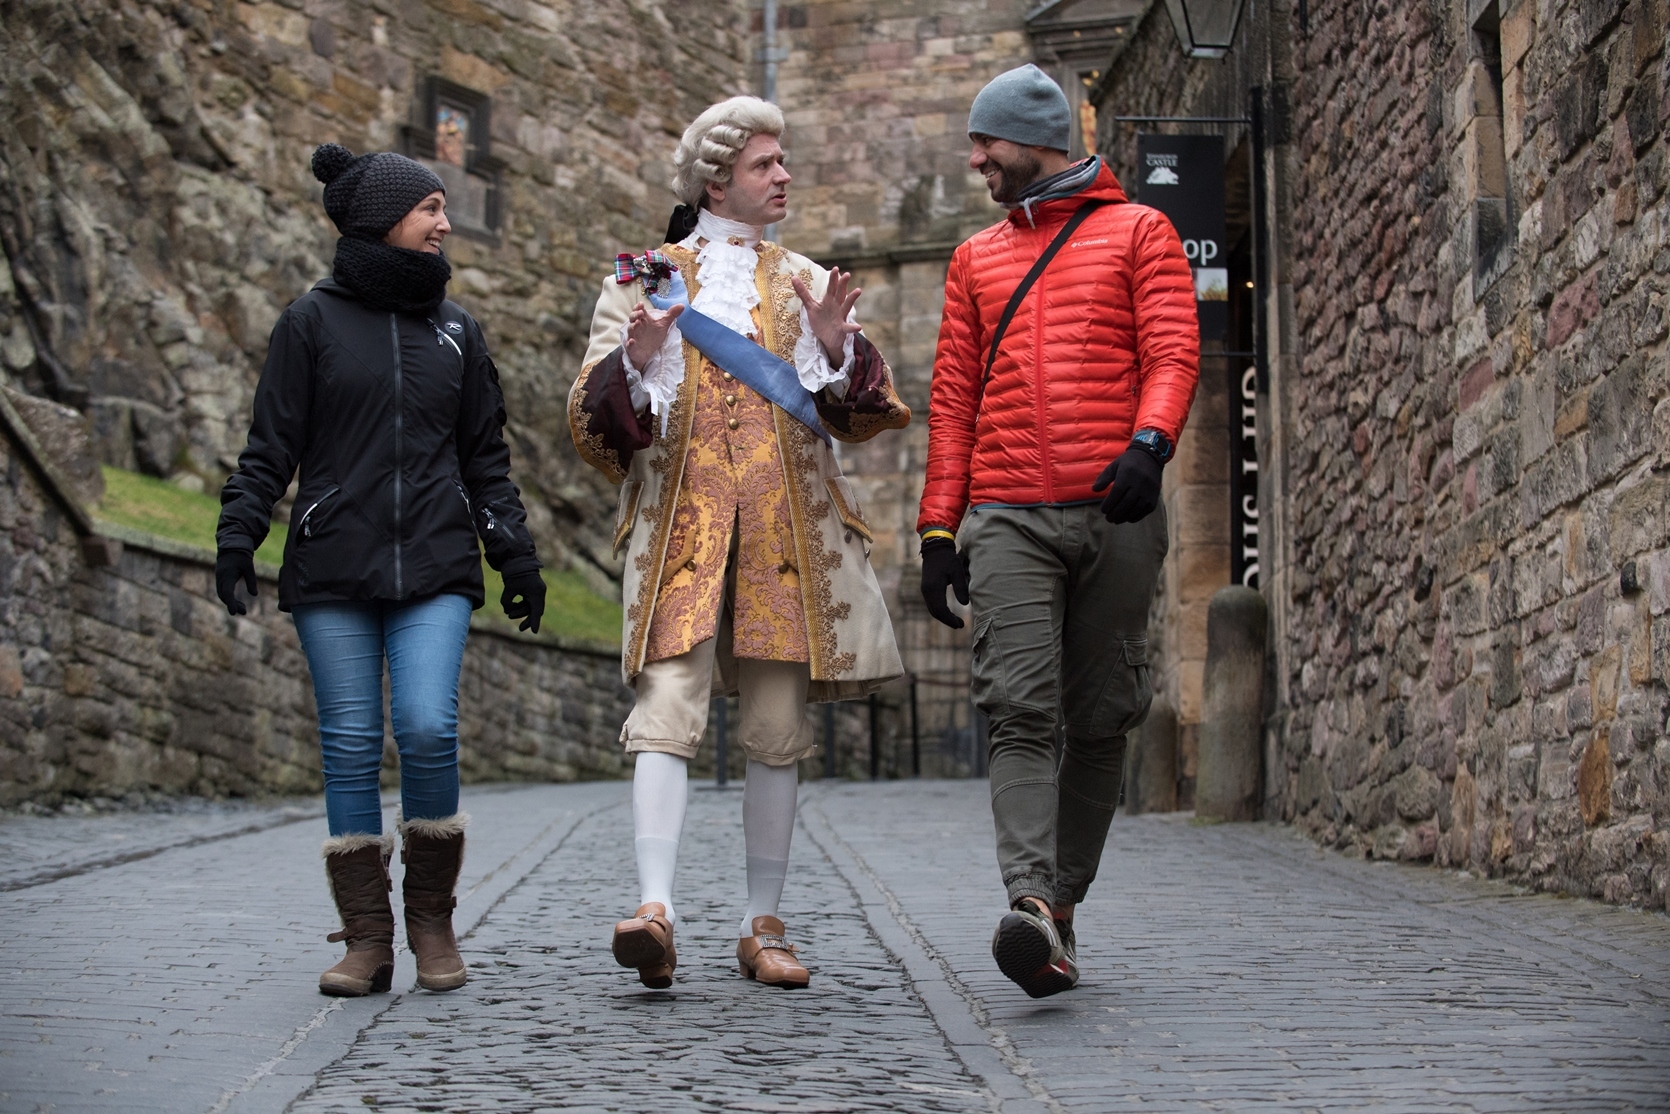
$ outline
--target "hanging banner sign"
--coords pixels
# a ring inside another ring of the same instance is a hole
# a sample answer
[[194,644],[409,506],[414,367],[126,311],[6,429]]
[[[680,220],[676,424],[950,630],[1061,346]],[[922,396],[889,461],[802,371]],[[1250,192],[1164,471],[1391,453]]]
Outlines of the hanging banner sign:
[[1137,200],[1164,213],[1177,229],[1193,272],[1202,340],[1223,340],[1227,327],[1228,275],[1225,245],[1224,144],[1222,135],[1166,135],[1139,133]]

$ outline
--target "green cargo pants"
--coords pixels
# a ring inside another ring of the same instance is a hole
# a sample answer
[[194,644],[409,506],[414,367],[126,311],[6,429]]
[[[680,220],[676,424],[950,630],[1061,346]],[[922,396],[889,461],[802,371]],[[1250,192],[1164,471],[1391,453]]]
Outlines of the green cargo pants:
[[[999,864],[1011,904],[1031,896],[1059,906],[1080,903],[1095,876],[1111,819],[1119,801],[1126,734],[1142,722],[1153,699],[1146,644],[1149,614],[1168,539],[1163,506],[1138,523],[1112,525],[1092,503],[1082,506],[978,509],[965,521],[960,539],[969,560],[973,631],[972,689],[976,705],[990,719],[990,781]],[[1057,715],[1065,718],[1065,749],[1056,755]]]

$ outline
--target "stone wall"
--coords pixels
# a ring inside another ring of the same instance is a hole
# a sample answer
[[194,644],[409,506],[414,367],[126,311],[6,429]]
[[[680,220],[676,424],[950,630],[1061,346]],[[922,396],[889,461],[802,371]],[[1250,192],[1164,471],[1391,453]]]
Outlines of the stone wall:
[[1341,848],[1512,876],[1533,885],[1663,908],[1670,883],[1670,398],[1664,305],[1670,226],[1664,0],[1425,0],[1400,6],[1310,5],[1306,28],[1289,2],[1259,10],[1228,61],[1183,61],[1158,27],[1149,53],[1134,48],[1121,59],[1103,101],[1189,115],[1244,109],[1250,86],[1261,87],[1268,110],[1269,381],[1260,403],[1263,586],[1273,614],[1266,808]]
[[577,369],[598,289],[617,250],[659,241],[670,206],[670,155],[679,131],[702,106],[746,87],[746,0],[686,4],[657,0],[7,0],[0,12],[0,338],[4,380],[90,413],[103,460],[215,490],[236,462],[270,328],[281,309],[327,272],[335,239],[307,166],[312,147],[330,139],[359,151],[433,140],[423,94],[433,77],[490,97],[488,133],[470,139],[497,164],[500,224],[496,237],[456,232],[446,246],[454,266],[453,296],[482,320],[503,376],[517,479],[548,563],[590,569],[601,589],[619,572],[607,541],[614,501],[605,482],[571,452],[562,401]]
[[[213,593],[213,553],[92,523],[63,492],[63,471],[44,475],[40,461],[50,459],[8,403],[1,407],[0,484],[0,806],[74,796],[119,796],[155,791],[209,796],[317,792],[321,787],[317,726],[309,676],[291,619],[276,610],[275,570],[264,569],[262,590],[246,616],[230,617]],[[618,654],[496,632],[479,614],[465,653],[460,694],[461,769],[466,780],[564,780],[621,774],[617,735],[631,698],[619,681]],[[394,771],[392,740],[385,745],[386,774]]]

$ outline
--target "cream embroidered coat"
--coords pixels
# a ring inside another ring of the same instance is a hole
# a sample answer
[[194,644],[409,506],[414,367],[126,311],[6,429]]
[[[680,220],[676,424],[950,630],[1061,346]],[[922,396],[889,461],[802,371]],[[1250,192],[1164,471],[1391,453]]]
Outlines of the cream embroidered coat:
[[[903,673],[889,614],[868,558],[872,534],[828,444],[775,405],[772,409],[796,548],[811,679],[811,702],[860,698]],[[588,393],[604,389],[595,375],[618,363],[621,328],[643,295],[640,284],[619,285],[612,277],[604,281],[581,373],[569,395],[570,427],[581,456],[621,485],[615,532],[616,549],[626,546],[622,672],[629,685],[642,669],[689,446],[702,356],[689,342],[684,343],[685,375],[662,434],[660,421],[652,422],[650,446],[631,454],[626,465],[587,401]],[[791,364],[800,329],[800,302],[790,283],[797,273],[821,299],[829,273],[807,259],[766,241],[760,245],[756,278],[764,346]],[[842,411],[820,404],[828,430],[843,441],[865,441],[883,429],[903,427],[911,416],[893,391],[890,373],[868,342],[876,387],[864,394],[880,403]],[[683,272],[692,299],[701,286],[694,252],[668,244],[661,249]]]

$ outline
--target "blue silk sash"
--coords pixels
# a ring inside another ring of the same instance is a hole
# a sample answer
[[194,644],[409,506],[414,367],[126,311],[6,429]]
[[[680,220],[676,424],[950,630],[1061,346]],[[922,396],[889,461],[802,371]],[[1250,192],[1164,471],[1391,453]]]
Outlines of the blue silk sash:
[[671,277],[667,295],[648,293],[647,300],[662,312],[676,304],[685,307],[676,323],[684,338],[722,369],[784,410],[828,444],[832,444],[832,438],[820,421],[812,394],[801,384],[795,368],[754,341],[690,307],[688,292],[682,276],[675,272]]

